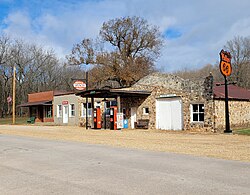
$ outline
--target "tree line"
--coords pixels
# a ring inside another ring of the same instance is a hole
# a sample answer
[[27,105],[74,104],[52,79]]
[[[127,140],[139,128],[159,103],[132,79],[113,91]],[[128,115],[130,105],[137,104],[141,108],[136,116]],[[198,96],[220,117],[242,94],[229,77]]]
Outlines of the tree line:
[[[12,113],[8,105],[7,98],[12,95],[13,71],[13,67],[16,66],[16,105],[27,102],[27,94],[37,92],[51,90],[58,90],[73,91],[72,78],[85,78],[87,70],[89,74],[89,88],[96,88],[108,85],[111,87],[128,87],[132,85],[141,78],[157,70],[155,66],[155,62],[159,56],[164,42],[158,27],[151,25],[145,20],[139,17],[122,17],[104,22],[96,39],[85,38],[74,45],[71,51],[66,57],[65,61],[59,60],[54,51],[35,44],[28,43],[21,40],[11,38],[6,35],[0,35],[0,118]],[[246,88],[250,88],[250,82],[248,78],[250,77],[250,37],[237,37],[227,42],[224,49],[231,52],[232,57],[233,72],[229,80],[236,81],[238,85]],[[218,64],[213,65],[207,65],[199,70],[181,70],[174,73],[186,79],[196,79],[207,76],[212,71],[216,82],[224,81],[218,70]],[[110,82],[115,83],[114,85],[110,85]]]
[[[250,37],[246,37],[236,36],[231,40],[227,41],[223,49],[230,52],[230,53],[232,57],[231,61],[232,69],[232,73],[228,78],[229,81],[234,83],[238,86],[245,88],[250,89]],[[196,70],[183,70],[177,71],[174,73],[181,77],[187,79],[192,79],[196,80],[197,79],[204,78],[211,72],[214,78],[214,82],[215,82],[219,83],[224,82],[224,78],[220,72],[219,67],[219,62],[213,65],[209,64],[206,65],[200,69]]]
[[59,61],[53,50],[47,50],[42,47],[37,45],[24,42],[20,40],[12,39],[5,35],[1,35],[0,38],[0,106],[0,118],[12,113],[11,112],[9,104],[8,106],[7,98],[12,96],[13,78],[13,67],[16,66],[16,105],[23,103],[27,101],[27,94],[35,92],[50,90],[71,90],[71,77],[81,73],[80,67],[72,67],[68,68],[66,64]]

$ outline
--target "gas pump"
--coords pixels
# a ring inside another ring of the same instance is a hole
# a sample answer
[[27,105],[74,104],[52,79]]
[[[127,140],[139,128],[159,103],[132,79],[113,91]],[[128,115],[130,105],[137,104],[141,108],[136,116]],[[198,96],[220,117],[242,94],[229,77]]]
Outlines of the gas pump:
[[113,130],[117,130],[117,106],[111,106],[110,109],[110,129]]
[[94,110],[94,128],[97,129],[101,129],[101,111],[100,107],[96,108]]

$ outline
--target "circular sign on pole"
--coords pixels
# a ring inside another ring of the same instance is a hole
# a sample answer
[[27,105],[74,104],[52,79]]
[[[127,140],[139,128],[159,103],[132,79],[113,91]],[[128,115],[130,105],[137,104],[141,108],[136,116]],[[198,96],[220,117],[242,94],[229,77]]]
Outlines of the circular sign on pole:
[[76,81],[75,81],[73,85],[75,89],[80,90],[81,91],[86,90],[86,83],[82,81],[78,80]]
[[231,60],[231,54],[229,52],[222,50],[221,49],[220,56],[220,70],[222,74],[222,75],[226,76],[226,77],[231,75],[232,71]]

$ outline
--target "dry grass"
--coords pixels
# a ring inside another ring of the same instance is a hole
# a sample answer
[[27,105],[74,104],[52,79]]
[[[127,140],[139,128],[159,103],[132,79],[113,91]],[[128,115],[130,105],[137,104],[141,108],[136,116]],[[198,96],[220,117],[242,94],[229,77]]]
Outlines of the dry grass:
[[86,130],[80,127],[52,126],[39,126],[31,125],[27,126],[9,125],[0,125],[0,134],[16,135],[23,136],[36,137],[48,139],[75,141],[96,144],[100,144],[109,145],[117,147],[133,148],[146,150],[178,153],[187,154],[198,156],[202,156],[250,162],[250,136],[215,134],[202,134],[187,132],[160,131],[156,130],[146,131],[148,130],[124,130],[120,131],[102,130]]

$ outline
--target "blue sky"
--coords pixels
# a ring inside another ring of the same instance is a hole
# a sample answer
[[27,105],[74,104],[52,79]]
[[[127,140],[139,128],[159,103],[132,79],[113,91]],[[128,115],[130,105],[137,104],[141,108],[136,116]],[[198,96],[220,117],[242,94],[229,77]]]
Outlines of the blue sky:
[[250,36],[250,0],[244,0],[239,1],[235,0],[155,0],[0,0],[0,33],[5,33],[13,37],[17,37],[29,42],[36,43],[43,46],[48,49],[53,48],[59,57],[63,59],[65,55],[69,53],[73,45],[84,38],[95,38],[98,34],[102,23],[114,18],[126,16],[139,16],[145,18],[150,24],[158,26],[165,40],[164,48],[162,49],[161,56],[155,65],[160,69],[169,72],[178,70],[199,68],[207,64],[215,64],[219,59],[219,53],[228,40],[232,39],[235,36]]

